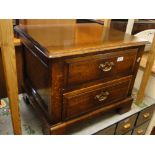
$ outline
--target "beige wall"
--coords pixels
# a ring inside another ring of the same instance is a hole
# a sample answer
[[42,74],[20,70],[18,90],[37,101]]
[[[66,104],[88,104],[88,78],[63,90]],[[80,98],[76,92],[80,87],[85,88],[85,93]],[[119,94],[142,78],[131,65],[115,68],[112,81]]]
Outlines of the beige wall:
[[[148,83],[145,93],[146,95],[155,99],[155,75],[151,75],[149,80]],[[138,72],[135,82],[134,86],[136,89],[140,89],[139,88],[141,81],[143,73],[143,70],[141,69],[139,69]]]

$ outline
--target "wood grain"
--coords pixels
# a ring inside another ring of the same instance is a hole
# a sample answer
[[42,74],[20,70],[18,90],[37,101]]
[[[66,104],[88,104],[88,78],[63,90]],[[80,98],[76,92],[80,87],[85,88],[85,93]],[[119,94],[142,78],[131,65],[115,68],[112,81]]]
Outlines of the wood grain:
[[[71,85],[73,87],[96,80],[101,80],[105,82],[106,81],[111,79],[112,77],[116,79],[116,78],[121,77],[126,75],[127,76],[133,73],[134,65],[135,63],[138,50],[137,48],[133,48],[135,49],[122,50],[110,53],[103,54],[99,54],[94,56],[80,57],[72,59],[67,60],[64,62],[66,62],[64,66],[65,67],[66,79],[65,81],[66,85],[65,87],[69,89],[71,88]],[[114,63],[109,71],[103,71],[99,66],[107,63],[108,62]],[[123,61],[118,62],[117,60],[119,57],[123,58]]]
[[12,20],[0,20],[0,36],[1,46],[2,58],[4,69],[5,76],[7,88],[7,91],[9,99],[11,114],[12,122],[13,126],[14,134],[21,134],[21,124],[20,120],[19,107],[18,102],[19,104],[18,96],[17,77],[16,65],[15,54],[14,44],[13,37],[13,29]]
[[[64,120],[72,118],[76,116],[81,116],[79,115],[84,114],[99,108],[106,106],[110,104],[114,104],[114,103],[124,99],[127,97],[128,93],[129,86],[130,84],[130,80],[132,79],[132,76],[131,76],[117,80],[112,81],[107,83],[100,84],[86,88],[81,89],[77,90],[67,93],[63,94],[63,107],[64,111],[63,112],[63,116]],[[98,100],[100,99],[96,97],[99,96],[105,98],[102,100]],[[108,94],[107,96],[105,93],[106,91]]]
[[[74,56],[80,56],[80,55],[84,56],[84,55],[92,53],[92,54],[99,53],[104,53],[104,51],[109,50],[113,50],[117,48],[124,48],[138,46],[142,45],[141,46],[145,45],[146,42],[140,40],[136,37],[126,34],[111,28],[109,30],[108,28],[98,24],[94,23],[89,24],[85,24],[81,23],[83,24],[79,24],[65,25],[65,24],[45,26],[46,25],[40,26],[27,26],[29,25],[19,26],[15,27],[15,31],[21,36],[22,34],[22,40],[29,40],[32,45],[30,45],[38,51],[39,50],[40,50],[39,54],[42,55],[42,59],[45,58],[50,58],[50,59],[63,57]],[[38,55],[38,52],[35,54]]]

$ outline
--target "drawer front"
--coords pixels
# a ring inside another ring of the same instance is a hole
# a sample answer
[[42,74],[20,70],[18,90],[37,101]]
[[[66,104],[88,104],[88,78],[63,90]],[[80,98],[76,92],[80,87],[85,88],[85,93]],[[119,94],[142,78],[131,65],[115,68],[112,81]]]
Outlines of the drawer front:
[[151,119],[152,115],[153,115],[154,107],[155,106],[151,106],[151,107],[144,109],[146,110],[141,111],[138,117],[136,125],[137,126]]
[[129,87],[132,76],[130,76],[117,80],[115,80],[110,82],[104,83],[89,87],[77,90],[67,93],[63,94],[63,119],[68,119],[83,114],[92,110],[94,110],[100,107],[102,107],[106,105],[111,104],[127,97]]
[[120,123],[119,121],[116,131],[116,135],[120,135],[124,134],[133,128],[138,114],[136,114],[126,119],[121,121]]
[[146,131],[149,124],[149,121],[147,121],[147,122],[134,129],[133,134],[134,135],[144,135]]
[[137,53],[137,49],[129,49],[131,50],[126,50],[119,52],[114,52],[107,54],[100,54],[93,56],[78,58],[67,60],[65,62],[65,75],[66,79],[65,80],[65,86],[68,87],[73,87],[81,84],[95,81],[99,80],[100,81],[101,80],[105,82],[106,81],[120,77],[126,76],[132,74],[134,67]]
[[116,124],[112,125],[111,126],[104,129],[94,134],[97,135],[114,135],[116,127]]

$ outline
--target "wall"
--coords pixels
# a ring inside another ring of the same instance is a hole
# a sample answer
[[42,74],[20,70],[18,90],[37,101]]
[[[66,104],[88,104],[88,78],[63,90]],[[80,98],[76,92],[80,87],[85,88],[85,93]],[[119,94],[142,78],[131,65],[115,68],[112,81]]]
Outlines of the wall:
[[[150,97],[155,99],[155,73],[153,76],[153,73],[150,77],[150,80],[149,78],[148,84],[146,88],[145,94]],[[134,86],[136,89],[140,89],[139,88],[141,81],[143,73],[143,70],[141,69],[139,69],[137,75]]]

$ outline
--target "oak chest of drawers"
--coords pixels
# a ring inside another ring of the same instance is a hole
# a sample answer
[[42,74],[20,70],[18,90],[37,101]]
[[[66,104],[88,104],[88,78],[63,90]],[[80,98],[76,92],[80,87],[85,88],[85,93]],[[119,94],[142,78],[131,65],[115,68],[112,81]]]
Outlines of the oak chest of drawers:
[[112,110],[116,110],[120,113],[126,112],[130,109],[132,102],[131,93],[139,64],[143,51],[145,43],[134,37],[112,29],[107,29],[100,25],[92,23],[88,24],[76,24],[46,25],[41,25],[37,26],[29,25],[15,27],[15,30],[19,35],[22,41],[23,46],[24,72],[24,88],[26,91],[26,95],[25,99],[33,104],[33,105],[38,112],[43,121],[43,129],[46,134],[66,134],[69,128],[74,126],[78,123],[92,119]]

